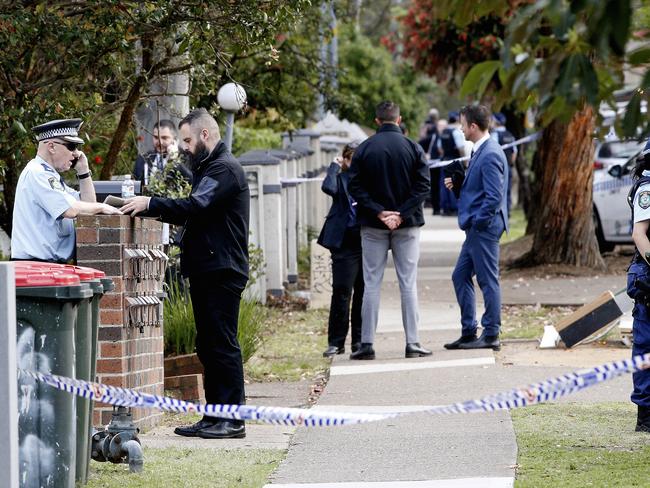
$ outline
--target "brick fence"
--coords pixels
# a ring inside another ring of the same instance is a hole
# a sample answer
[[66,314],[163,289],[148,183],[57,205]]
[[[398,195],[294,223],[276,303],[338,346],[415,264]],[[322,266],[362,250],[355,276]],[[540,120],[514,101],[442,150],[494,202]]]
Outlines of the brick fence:
[[[157,221],[126,216],[82,216],[77,219],[77,264],[102,270],[115,282],[115,290],[106,294],[100,304],[100,324],[98,338],[97,381],[109,385],[134,389],[142,392],[159,395],[164,394],[163,349],[163,326],[130,327],[126,310],[126,297],[136,295],[129,289],[127,264],[124,258],[125,247],[140,246],[160,246],[162,225]],[[142,429],[156,425],[162,416],[160,411],[144,409],[133,409],[133,420]],[[110,405],[97,403],[93,415],[93,426],[103,426],[110,422],[112,410]]]

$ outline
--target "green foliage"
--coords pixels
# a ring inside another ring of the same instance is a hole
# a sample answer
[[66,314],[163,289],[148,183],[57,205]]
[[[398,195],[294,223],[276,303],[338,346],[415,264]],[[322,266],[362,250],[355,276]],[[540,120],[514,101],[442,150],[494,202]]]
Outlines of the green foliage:
[[409,65],[394,60],[391,54],[383,45],[374,43],[368,38],[349,27],[340,28],[339,49],[339,58],[338,93],[332,102],[337,113],[341,117],[365,126],[374,127],[375,108],[378,103],[388,99],[394,101],[400,105],[402,117],[412,133],[416,133],[417,128],[429,109],[429,97],[436,87],[432,81],[416,72]]
[[245,127],[241,127],[236,124],[234,131],[232,153],[238,156],[250,150],[259,149],[281,148],[282,144],[282,140],[281,133],[275,131],[269,128],[262,128],[258,129]]
[[162,171],[154,173],[149,179],[149,183],[146,189],[147,195],[164,197],[176,199],[181,198],[185,198],[189,196],[191,192],[191,183],[187,181],[182,173],[178,168],[177,164],[183,164],[179,152],[176,152],[175,155],[170,155],[166,164]]
[[185,286],[181,287],[178,281],[172,281],[167,290],[167,297],[164,302],[163,306],[164,312],[164,347],[166,355],[180,355],[193,353],[195,348],[196,331],[194,319],[192,303],[189,297],[188,285],[184,283]]

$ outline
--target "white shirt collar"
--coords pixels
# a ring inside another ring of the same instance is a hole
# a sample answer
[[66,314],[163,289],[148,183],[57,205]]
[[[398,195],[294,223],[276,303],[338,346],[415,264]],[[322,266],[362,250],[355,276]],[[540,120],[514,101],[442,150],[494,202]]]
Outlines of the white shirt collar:
[[643,176],[650,176],[650,170],[643,170],[642,175]]
[[485,135],[477,141],[475,143],[472,149],[473,153],[476,153],[482,144],[488,140],[490,136],[489,137],[489,133],[488,133]]

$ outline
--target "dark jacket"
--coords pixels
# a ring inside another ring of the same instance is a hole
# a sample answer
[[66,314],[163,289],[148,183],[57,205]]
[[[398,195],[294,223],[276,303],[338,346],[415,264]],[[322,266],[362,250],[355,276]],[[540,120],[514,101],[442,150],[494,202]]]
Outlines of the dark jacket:
[[207,158],[203,160],[193,172],[192,190],[189,198],[175,199],[154,197],[150,200],[148,215],[161,217],[164,222],[184,226],[181,239],[181,269],[184,276],[192,276],[219,270],[232,270],[248,277],[248,243],[250,194],[244,170],[221,140]]
[[[148,163],[150,167],[156,164],[156,160],[157,152],[151,151],[144,154],[139,154],[134,165],[133,175],[135,179],[140,181],[143,186],[145,185],[144,177],[145,175],[145,163]],[[188,182],[192,182],[192,173],[183,163],[179,163],[174,166]],[[162,171],[164,168],[161,162],[157,166],[157,171]],[[151,176],[151,172],[149,170],[149,176]]]
[[[318,239],[319,244],[328,249],[340,249],[343,243],[345,233],[348,228],[351,217],[352,210],[348,190],[349,177],[348,172],[342,172],[339,164],[332,162],[327,170],[327,174],[321,186],[322,191],[333,197],[333,201]],[[358,226],[356,228],[358,232]]]
[[384,229],[388,228],[376,217],[380,212],[386,210],[399,211],[403,220],[401,227],[423,226],[424,222],[422,204],[427,196],[430,188],[429,177],[429,169],[424,151],[418,144],[404,136],[396,124],[383,124],[374,135],[362,143],[354,154],[349,172],[349,192],[358,204],[357,209],[357,218],[360,225]]

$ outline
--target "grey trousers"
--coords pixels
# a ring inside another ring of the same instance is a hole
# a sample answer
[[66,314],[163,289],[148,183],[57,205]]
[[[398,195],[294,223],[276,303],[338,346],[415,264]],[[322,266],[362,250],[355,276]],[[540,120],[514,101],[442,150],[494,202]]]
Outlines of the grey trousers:
[[406,343],[412,343],[419,342],[418,335],[419,310],[417,292],[417,266],[419,258],[419,243],[420,227],[409,227],[393,231],[365,226],[361,228],[362,244],[363,272],[365,285],[362,309],[362,343],[373,343],[377,326],[378,320],[381,286],[388,252],[391,248],[400,289],[403,327],[405,331]]

